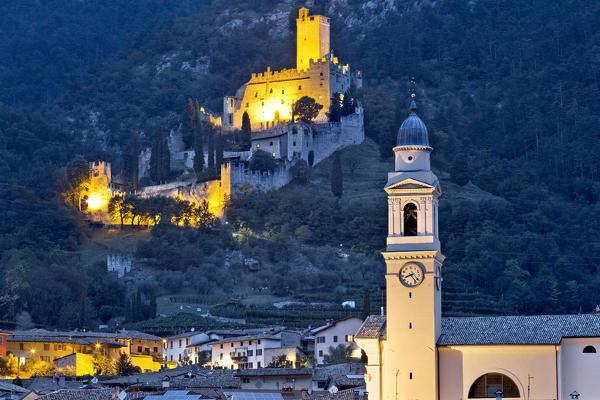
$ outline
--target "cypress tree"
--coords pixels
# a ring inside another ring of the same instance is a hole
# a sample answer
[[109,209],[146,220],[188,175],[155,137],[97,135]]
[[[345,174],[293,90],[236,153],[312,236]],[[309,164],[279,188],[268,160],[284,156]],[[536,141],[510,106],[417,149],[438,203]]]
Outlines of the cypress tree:
[[354,103],[353,99],[350,94],[350,93],[346,92],[343,99],[340,111],[341,116],[346,116],[354,113]]
[[207,158],[208,164],[208,169],[214,171],[215,169],[215,151],[214,134],[212,126],[207,124],[206,127],[209,129],[206,129],[206,133],[208,137],[208,154]]
[[194,162],[194,169],[197,174],[201,173],[204,167],[204,157],[203,128],[202,123],[198,123],[196,126],[194,138],[194,149],[195,153]]
[[245,137],[249,138],[251,133],[251,122],[248,114],[246,110],[243,114],[242,119],[242,126],[241,128],[243,133]]
[[151,149],[152,152],[150,162],[150,175],[153,181],[154,181],[158,184],[164,183],[168,180],[170,173],[170,153],[168,145],[168,137],[161,128],[155,128],[154,137]]
[[191,98],[189,98],[184,112],[182,130],[182,137],[185,144],[189,146],[193,143],[194,129],[198,119],[198,115],[199,109]]
[[216,158],[216,172],[218,173],[220,172],[220,168],[223,162],[224,156],[224,140],[222,132],[220,128],[219,128],[216,135],[216,142],[215,146]]
[[342,197],[343,191],[343,176],[340,157],[338,152],[334,153],[333,163],[332,161],[330,176],[331,190],[334,196],[338,198],[338,199]]

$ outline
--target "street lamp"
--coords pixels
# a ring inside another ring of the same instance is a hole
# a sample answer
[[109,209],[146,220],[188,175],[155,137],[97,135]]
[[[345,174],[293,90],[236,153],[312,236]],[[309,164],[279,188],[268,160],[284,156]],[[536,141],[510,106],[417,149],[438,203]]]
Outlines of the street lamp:
[[580,394],[576,391],[573,391],[570,395],[570,396],[572,400],[576,400],[579,399]]
[[496,398],[496,400],[502,400],[503,392],[503,391],[499,389],[495,392]]

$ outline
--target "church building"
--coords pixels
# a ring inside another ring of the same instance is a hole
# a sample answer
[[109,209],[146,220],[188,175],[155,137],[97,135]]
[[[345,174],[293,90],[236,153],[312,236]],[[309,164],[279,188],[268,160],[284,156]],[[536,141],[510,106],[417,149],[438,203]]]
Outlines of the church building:
[[351,75],[349,66],[341,64],[330,49],[330,18],[322,15],[309,15],[308,8],[301,8],[296,22],[297,26],[296,67],[273,72],[269,66],[265,72],[253,73],[250,80],[238,89],[235,96],[225,96],[223,102],[222,126],[240,129],[244,112],[248,114],[253,131],[271,128],[290,121],[292,117],[292,107],[296,101],[305,96],[310,97],[323,106],[315,122],[326,122],[331,100],[336,93],[343,94],[349,89],[353,80],[358,87],[362,86],[360,72]]
[[387,247],[383,254],[386,264],[386,315],[372,315],[365,320],[355,336],[355,341],[369,357],[365,379],[369,400],[455,400],[478,399],[564,400],[573,398],[600,400],[600,314],[572,315],[469,317],[441,317],[443,256],[440,245],[438,223],[438,199],[442,193],[439,181],[430,166],[431,149],[426,126],[416,113],[414,98],[410,106],[410,114],[400,127],[397,138],[394,171],[389,173],[385,190],[388,195],[388,225]]

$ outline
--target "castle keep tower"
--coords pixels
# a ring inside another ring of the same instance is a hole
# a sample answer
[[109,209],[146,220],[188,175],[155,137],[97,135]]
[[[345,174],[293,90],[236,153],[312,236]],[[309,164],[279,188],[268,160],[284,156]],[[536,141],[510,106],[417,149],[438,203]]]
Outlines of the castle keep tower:
[[386,263],[387,316],[370,316],[364,323],[355,338],[360,347],[364,349],[369,358],[367,388],[370,399],[427,400],[438,399],[437,341],[441,328],[441,268],[444,257],[441,253],[438,232],[438,198],[441,193],[438,179],[430,169],[430,154],[432,150],[429,144],[427,128],[416,112],[416,105],[413,99],[410,106],[410,114],[400,127],[394,152],[395,156],[394,172],[389,173],[385,190],[388,195],[388,231],[386,251],[382,253]]
[[330,19],[324,16],[318,15],[309,16],[309,10],[306,8],[300,8],[297,20],[297,71],[306,70],[310,67],[310,60],[317,60],[325,56],[330,53]]

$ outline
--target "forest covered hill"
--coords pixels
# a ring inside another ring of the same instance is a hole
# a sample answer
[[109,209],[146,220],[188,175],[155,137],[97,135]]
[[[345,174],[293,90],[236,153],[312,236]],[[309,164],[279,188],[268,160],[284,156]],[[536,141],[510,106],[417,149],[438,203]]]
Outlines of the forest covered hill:
[[[339,58],[364,74],[364,88],[356,93],[365,107],[366,135],[379,145],[378,163],[391,165],[391,150],[399,124],[406,115],[411,80],[415,82],[420,115],[427,124],[434,150],[432,161],[447,185],[464,195],[441,200],[440,228],[445,256],[444,312],[449,315],[480,314],[589,312],[600,302],[599,241],[600,189],[600,32],[600,3],[590,0],[537,1],[445,0],[434,2],[332,0],[313,2],[311,11],[332,16],[332,47]],[[292,27],[300,2],[215,1],[194,14],[191,3],[150,13],[143,24],[125,27],[107,13],[74,14],[73,9],[56,7],[42,28],[19,35],[44,50],[36,52],[14,40],[6,41],[12,61],[2,63],[5,103],[0,109],[0,206],[6,215],[0,222],[1,279],[3,320],[12,320],[23,311],[29,311],[35,323],[75,328],[96,319],[101,306],[124,309],[124,301],[105,295],[111,283],[100,268],[85,267],[74,255],[89,234],[85,226],[57,195],[66,163],[76,154],[111,161],[117,170],[121,162],[121,147],[131,132],[178,126],[188,96],[196,98],[217,112],[223,95],[231,94],[254,72],[294,65],[295,38]],[[228,214],[232,226],[245,226],[281,244],[298,240],[297,231],[309,246],[345,246],[379,264],[386,223],[377,223],[385,211],[377,201],[353,202],[342,197],[341,207],[329,193],[302,196],[285,190],[265,195],[257,194],[233,204]],[[56,45],[46,33],[60,31],[70,19],[94,26],[110,19],[113,34],[76,42],[76,51],[61,52],[60,61],[77,67],[76,75],[54,61]],[[7,10],[24,22],[30,17],[29,8],[13,6]],[[59,316],[47,317],[47,304],[69,303]],[[57,286],[38,299],[40,273],[48,278],[42,284]],[[466,194],[470,188],[487,194],[475,201]],[[200,238],[190,235],[184,245],[193,247]],[[97,54],[93,43],[99,41],[106,50]],[[41,83],[57,81],[61,89]],[[2,29],[17,29],[5,21]],[[35,65],[49,67],[27,72]],[[32,2],[35,11],[44,7]]]

